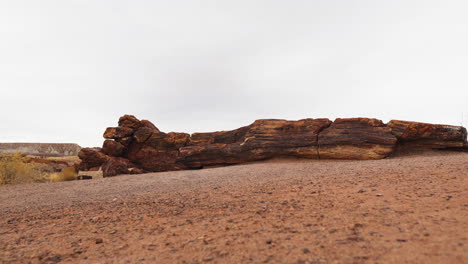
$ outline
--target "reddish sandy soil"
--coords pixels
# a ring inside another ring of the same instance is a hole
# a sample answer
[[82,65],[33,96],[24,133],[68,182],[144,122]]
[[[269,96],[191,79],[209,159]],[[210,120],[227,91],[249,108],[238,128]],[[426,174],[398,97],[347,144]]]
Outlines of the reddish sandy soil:
[[409,155],[374,161],[338,161],[282,160],[193,171],[185,171],[124,176],[87,181],[6,186],[0,188],[0,263],[258,263],[468,263],[468,153],[437,152],[420,155]]

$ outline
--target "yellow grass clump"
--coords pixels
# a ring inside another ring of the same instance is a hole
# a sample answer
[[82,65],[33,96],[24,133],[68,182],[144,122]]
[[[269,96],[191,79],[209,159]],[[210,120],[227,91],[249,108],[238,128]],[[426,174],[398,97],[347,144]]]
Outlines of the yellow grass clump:
[[38,170],[37,170],[33,164],[27,163],[24,157],[18,153],[17,154],[0,156],[0,185],[25,183],[42,182],[47,181],[47,177],[42,173]]
[[55,182],[63,181],[67,181],[76,180],[76,179],[78,175],[74,167],[65,167],[61,172],[57,173],[52,173],[49,178],[50,178],[50,181]]
[[[52,182],[76,180],[78,174],[73,166],[69,165],[61,170],[61,172],[53,172],[57,170],[56,164],[52,164],[44,163],[43,160],[24,156],[19,153],[12,155],[10,154],[0,155],[0,185],[29,183],[44,182],[52,181]],[[71,164],[76,161],[71,160]]]

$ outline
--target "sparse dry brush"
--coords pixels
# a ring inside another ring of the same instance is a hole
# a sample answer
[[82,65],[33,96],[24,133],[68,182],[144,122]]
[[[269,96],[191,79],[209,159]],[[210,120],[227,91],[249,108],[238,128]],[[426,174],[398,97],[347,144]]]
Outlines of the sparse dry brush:
[[74,167],[65,167],[59,172],[54,172],[57,168],[52,167],[51,165],[32,161],[31,158],[25,157],[18,153],[13,155],[0,155],[0,185],[28,183],[45,182],[51,181],[53,182],[75,180],[77,176],[77,173]]
[[26,162],[25,158],[21,155],[17,153],[13,155],[4,155],[0,157],[0,185],[9,184],[29,183],[36,182],[43,182],[48,180],[40,171],[36,169],[34,165]]

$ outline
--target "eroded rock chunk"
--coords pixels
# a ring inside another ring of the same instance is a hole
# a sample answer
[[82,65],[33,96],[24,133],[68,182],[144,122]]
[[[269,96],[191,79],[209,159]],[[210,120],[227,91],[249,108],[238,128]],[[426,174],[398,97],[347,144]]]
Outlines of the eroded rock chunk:
[[118,126],[121,127],[125,127],[133,129],[136,129],[142,127],[142,125],[141,121],[134,116],[132,115],[123,115],[125,116],[120,117],[118,122]]
[[119,139],[131,136],[133,135],[134,130],[130,128],[126,127],[122,127],[118,126],[120,127],[110,127],[106,129],[103,135],[104,138],[107,139]]
[[124,153],[125,147],[124,145],[120,143],[113,140],[105,140],[103,144],[102,151],[104,153],[111,156],[118,157],[122,155]]
[[80,168],[79,169],[84,171],[89,170],[93,168],[99,167],[110,158],[108,155],[104,154],[100,148],[82,148],[78,154],[78,156],[81,160]]
[[[150,128],[146,127],[142,127],[138,129],[137,129],[134,134],[134,137],[138,143],[142,143],[146,141],[153,133],[154,130]],[[154,133],[158,133],[160,131],[157,131]]]
[[121,174],[130,174],[131,172],[130,168],[135,168],[135,165],[127,159],[118,157],[110,157],[102,166],[103,177],[108,177],[115,176]]
[[160,132],[158,128],[151,122],[147,120],[141,120],[141,123],[142,127],[146,127],[152,129],[153,131],[157,131]]

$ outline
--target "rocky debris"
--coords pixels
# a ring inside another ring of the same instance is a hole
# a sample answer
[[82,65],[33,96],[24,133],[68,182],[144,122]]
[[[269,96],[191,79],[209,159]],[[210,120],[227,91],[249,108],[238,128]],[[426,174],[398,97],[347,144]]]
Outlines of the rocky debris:
[[413,147],[437,149],[448,148],[462,148],[467,145],[467,129],[461,126],[456,126],[432,124],[407,121],[393,120],[386,125],[392,129],[392,133],[397,137],[400,143]]
[[391,128],[387,127],[381,120],[365,118],[350,118],[346,119],[337,119],[326,129],[319,134],[319,150],[320,158],[345,159],[381,159],[387,157],[394,149],[397,139],[392,133]]
[[161,132],[151,121],[140,120],[130,115],[124,115],[119,120],[119,126],[107,128],[104,134],[105,141],[102,149],[83,148],[78,155],[82,161],[80,170],[91,170],[102,166],[104,178],[121,174],[167,171],[202,168],[206,166],[234,164],[280,157],[294,157],[316,159],[381,159],[390,155],[398,145],[409,143],[422,148],[466,148],[466,129],[462,127],[428,124],[404,121],[392,121],[387,125],[380,120],[368,118],[353,118],[337,119],[333,122],[328,119],[306,119],[295,121],[272,119],[257,120],[250,125],[229,131],[190,134],[173,132],[167,133]]

